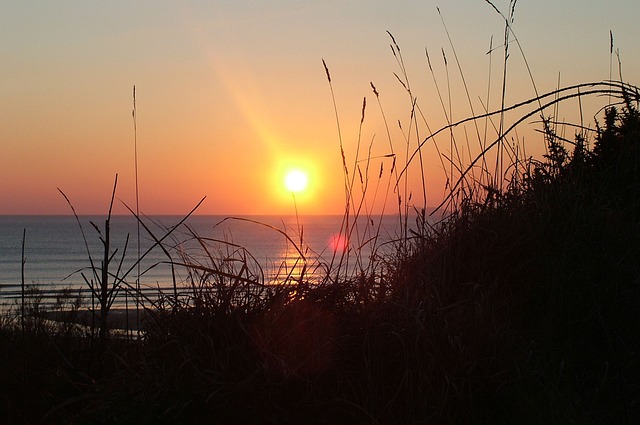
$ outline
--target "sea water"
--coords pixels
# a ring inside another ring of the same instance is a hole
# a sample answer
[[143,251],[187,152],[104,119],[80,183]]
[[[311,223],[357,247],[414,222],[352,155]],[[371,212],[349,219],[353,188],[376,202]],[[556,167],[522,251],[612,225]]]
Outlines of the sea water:
[[[180,224],[182,216],[145,216],[140,224],[135,216],[112,216],[109,222],[109,262],[110,282],[121,278],[121,286],[158,291],[168,291],[175,283],[186,286],[193,277],[186,268],[178,264],[196,264],[212,270],[224,265],[231,274],[240,272],[244,264],[251,269],[244,274],[268,284],[286,275],[300,273],[302,266],[306,265],[306,276],[324,270],[341,260],[352,267],[364,267],[371,257],[390,249],[401,233],[402,223],[398,216],[359,217],[354,226],[352,217],[347,229],[344,216],[267,216],[233,217],[197,215]],[[0,216],[0,307],[6,307],[21,297],[23,281],[28,288],[37,288],[44,298],[53,298],[63,288],[70,288],[88,296],[90,287],[100,279],[106,244],[106,216]]]

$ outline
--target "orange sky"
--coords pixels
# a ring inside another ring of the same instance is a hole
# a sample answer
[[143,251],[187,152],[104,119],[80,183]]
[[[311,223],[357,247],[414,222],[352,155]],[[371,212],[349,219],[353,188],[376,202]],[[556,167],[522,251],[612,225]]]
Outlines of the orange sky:
[[[205,195],[200,214],[293,214],[293,199],[283,186],[283,172],[289,167],[301,167],[309,171],[309,188],[295,197],[301,214],[341,214],[345,201],[340,142],[330,91],[321,59],[330,67],[346,160],[353,172],[363,97],[368,98],[359,159],[395,153],[399,164],[406,161],[406,141],[398,122],[409,132],[410,150],[430,132],[423,122],[416,132],[410,121],[411,102],[393,72],[401,73],[389,46],[388,29],[399,43],[414,93],[432,131],[446,124],[424,53],[428,47],[440,88],[446,97],[447,79],[441,49],[447,54],[453,118],[466,118],[470,113],[452,51],[434,1],[317,1],[288,1],[150,2],[3,2],[0,6],[0,133],[0,214],[68,214],[70,210],[56,188],[64,190],[80,214],[106,213],[115,174],[119,174],[118,198],[133,207],[135,198],[132,86],[136,84],[140,207],[145,214],[185,214]],[[609,30],[613,30],[626,81],[639,83],[640,61],[635,52],[640,31],[634,21],[640,14],[640,4],[635,0],[595,3],[542,1],[517,3],[514,27],[540,91],[552,90],[560,79],[562,84],[602,80],[609,78]],[[485,1],[456,0],[439,3],[465,76],[476,112],[481,112],[489,80],[492,86],[491,109],[498,108],[502,50],[493,53],[491,80],[487,52],[491,37],[498,46],[504,37],[501,19]],[[375,158],[369,167],[366,207],[381,212],[391,172],[391,158]],[[534,93],[514,43],[509,64],[507,104],[528,98]],[[443,194],[444,174],[437,152],[430,143],[424,152],[427,204],[436,205]],[[416,161],[409,171],[408,191],[412,193],[411,204],[423,205],[421,172]],[[526,140],[528,153],[542,152],[539,138],[529,125],[517,134]],[[369,83],[376,84],[391,133],[391,143]],[[475,127],[458,128],[457,140],[474,139]],[[384,211],[394,213],[397,201],[391,192]],[[439,139],[441,153],[449,155],[449,136]],[[575,107],[568,106],[559,113],[575,120]],[[506,12],[508,1],[494,2]],[[366,162],[360,162],[364,180]],[[363,192],[357,183],[355,194]],[[118,205],[115,212],[127,211]]]

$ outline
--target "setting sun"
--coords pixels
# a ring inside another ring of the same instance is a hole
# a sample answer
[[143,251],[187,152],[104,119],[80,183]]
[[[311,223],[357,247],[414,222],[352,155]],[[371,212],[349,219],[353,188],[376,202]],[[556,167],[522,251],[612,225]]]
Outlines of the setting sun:
[[304,155],[294,155],[289,152],[285,152],[273,163],[273,171],[269,180],[265,182],[265,188],[269,187],[278,208],[283,208],[284,213],[289,213],[293,205],[292,200],[306,214],[324,214],[329,205],[337,205],[340,201],[339,196],[334,195],[337,190],[330,190],[338,187],[332,178],[323,172],[328,168],[323,157],[319,155],[312,159]]
[[308,177],[306,173],[298,169],[294,169],[287,173],[284,182],[285,186],[287,190],[293,193],[297,193],[303,191],[307,187],[308,183]]

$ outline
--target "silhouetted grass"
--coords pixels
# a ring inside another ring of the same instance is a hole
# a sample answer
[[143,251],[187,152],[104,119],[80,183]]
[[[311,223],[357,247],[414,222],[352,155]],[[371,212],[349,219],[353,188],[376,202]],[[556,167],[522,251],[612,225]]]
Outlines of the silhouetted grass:
[[[187,238],[170,240],[178,226],[162,229],[162,237],[138,214],[139,221],[173,268],[184,272],[184,286],[174,281],[173,290],[145,300],[146,316],[138,338],[126,338],[106,330],[98,345],[93,329],[69,325],[73,320],[51,321],[42,314],[37,296],[23,309],[26,314],[3,318],[0,328],[2,368],[1,410],[10,423],[330,423],[369,424],[452,423],[468,424],[635,423],[640,416],[640,318],[636,312],[640,294],[640,121],[638,88],[614,80],[563,87],[507,107],[502,86],[501,107],[455,122],[448,112],[446,127],[431,132],[411,89],[398,45],[392,37],[392,48],[401,69],[398,79],[412,100],[411,131],[405,134],[403,163],[388,131],[390,152],[380,160],[394,162],[384,174],[380,168],[376,185],[396,194],[402,231],[390,252],[378,251],[378,233],[357,228],[357,217],[372,218],[366,200],[371,154],[362,159],[358,148],[351,167],[340,140],[345,179],[346,210],[342,231],[353,248],[325,263],[313,260],[303,240],[276,229],[300,256],[298,265],[284,264],[272,283],[249,252],[234,243],[207,238],[186,227]],[[415,158],[421,174],[429,160],[440,162],[447,178],[444,218],[436,223],[427,217],[426,204],[418,204],[415,224],[404,183]],[[561,102],[598,96],[611,99],[593,130],[582,123],[566,127],[576,131],[572,141],[564,136],[557,117],[544,115]],[[517,126],[539,115],[546,155],[528,159],[519,148],[505,142]],[[478,136],[478,150],[457,142],[456,129],[472,124]],[[118,290],[141,296],[125,279],[129,272],[105,273]],[[449,153],[438,152],[439,158],[427,158],[423,148],[445,134]],[[60,311],[77,314],[79,305],[60,298]],[[507,44],[516,3],[511,1],[505,29]],[[357,248],[369,243],[375,256],[365,260]],[[372,84],[385,123],[380,94]],[[506,122],[506,113],[518,114],[511,124]],[[101,268],[92,264],[94,276]]]

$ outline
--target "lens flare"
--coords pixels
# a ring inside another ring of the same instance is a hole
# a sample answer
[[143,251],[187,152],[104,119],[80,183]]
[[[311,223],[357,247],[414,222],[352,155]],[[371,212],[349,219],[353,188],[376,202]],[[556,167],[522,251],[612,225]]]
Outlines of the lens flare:
[[335,252],[341,253],[347,250],[348,246],[348,240],[344,235],[338,234],[336,234],[331,237],[329,244],[330,248]]

